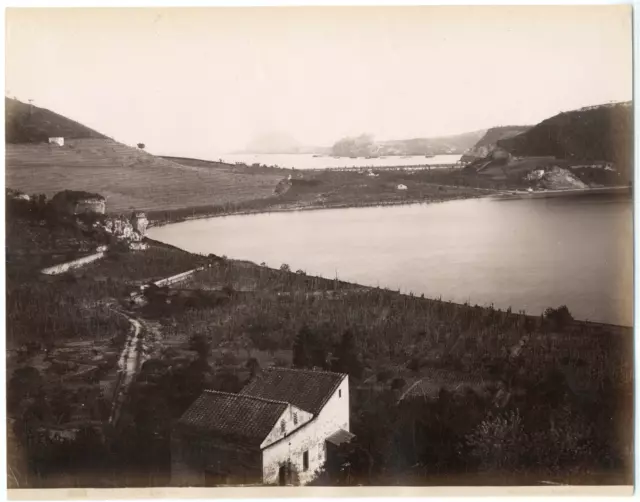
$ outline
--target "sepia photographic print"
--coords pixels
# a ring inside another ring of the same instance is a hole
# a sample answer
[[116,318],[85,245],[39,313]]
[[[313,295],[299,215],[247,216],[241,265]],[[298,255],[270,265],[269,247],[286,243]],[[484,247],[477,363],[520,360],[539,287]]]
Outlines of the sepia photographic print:
[[527,487],[543,490],[583,487],[619,489],[634,484],[633,199],[632,6],[422,6],[243,6],[100,8],[9,8],[5,10],[6,482],[12,499],[86,497],[88,488],[135,498],[135,489],[182,496],[196,489],[204,497],[301,496],[339,488],[350,496],[432,492],[442,488]]

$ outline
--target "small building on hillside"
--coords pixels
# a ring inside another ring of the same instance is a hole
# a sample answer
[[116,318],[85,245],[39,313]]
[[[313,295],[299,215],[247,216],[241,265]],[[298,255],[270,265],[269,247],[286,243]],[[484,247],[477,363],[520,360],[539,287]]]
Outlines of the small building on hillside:
[[54,145],[60,146],[64,146],[64,137],[49,137],[48,139],[48,143]]
[[262,370],[237,394],[206,390],[182,416],[173,432],[171,442],[172,486],[210,486],[260,484],[272,485],[307,484],[313,480],[325,463],[334,446],[348,443],[354,437],[350,432],[349,384],[347,375],[322,371],[273,368]]
[[104,197],[99,194],[80,191],[66,190],[56,194],[52,199],[52,204],[56,211],[62,214],[71,215],[77,215],[90,213],[99,214],[104,214],[106,210],[106,201]]
[[149,221],[148,220],[144,212],[134,212],[131,217],[131,223],[133,227],[134,231],[138,232],[141,236],[145,236]]
[[402,184],[398,184],[396,188],[398,189],[396,190],[406,190],[409,188],[406,185]]

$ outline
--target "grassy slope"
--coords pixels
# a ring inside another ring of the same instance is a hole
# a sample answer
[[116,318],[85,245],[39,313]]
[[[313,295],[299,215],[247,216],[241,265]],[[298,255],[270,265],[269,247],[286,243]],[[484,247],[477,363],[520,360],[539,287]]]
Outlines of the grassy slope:
[[[275,187],[284,175],[275,169],[248,173],[229,165],[183,165],[116,142],[102,134],[52,111],[29,105],[13,99],[5,98],[6,150],[6,186],[28,193],[45,193],[48,197],[64,189],[83,190],[100,193],[107,198],[107,211],[112,212],[128,211],[133,208],[148,211],[209,204],[222,204],[263,198],[272,195]],[[47,144],[47,138],[60,135],[66,139],[64,148]]]
[[262,172],[258,174],[246,174],[233,167],[205,167],[183,166],[176,163],[121,144],[108,139],[79,139],[67,141],[63,148],[46,144],[8,144],[6,154],[6,186],[28,193],[44,193],[50,196],[64,189],[83,190],[100,193],[107,198],[107,211],[112,212],[128,211],[132,208],[140,210],[167,210],[181,207],[244,201],[270,196],[283,176],[277,172]]

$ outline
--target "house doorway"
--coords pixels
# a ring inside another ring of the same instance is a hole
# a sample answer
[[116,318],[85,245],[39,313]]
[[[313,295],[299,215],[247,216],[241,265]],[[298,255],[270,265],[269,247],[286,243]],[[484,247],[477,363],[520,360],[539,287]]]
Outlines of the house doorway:
[[279,468],[278,478],[278,482],[279,486],[285,486],[286,484],[286,465],[281,465]]

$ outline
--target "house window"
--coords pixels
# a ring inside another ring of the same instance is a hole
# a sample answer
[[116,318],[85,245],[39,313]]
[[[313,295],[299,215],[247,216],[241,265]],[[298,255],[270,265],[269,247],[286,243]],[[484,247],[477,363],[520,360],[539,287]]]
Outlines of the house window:
[[339,398],[341,398],[342,394],[342,392],[340,388],[339,390]]
[[294,425],[297,425],[298,423],[298,416],[296,412],[294,412],[293,415],[293,421]]
[[309,467],[309,456],[308,451],[304,451],[306,452],[303,452],[303,471],[307,471]]
[[285,420],[282,420],[280,424],[281,432],[282,433],[284,434],[286,430],[286,425]]

